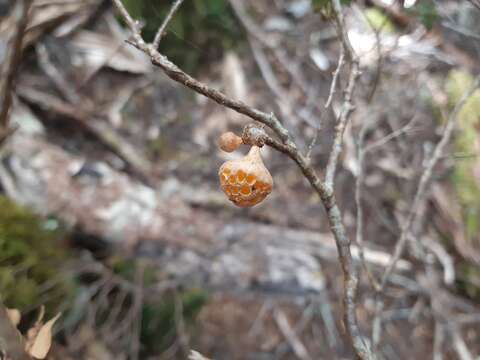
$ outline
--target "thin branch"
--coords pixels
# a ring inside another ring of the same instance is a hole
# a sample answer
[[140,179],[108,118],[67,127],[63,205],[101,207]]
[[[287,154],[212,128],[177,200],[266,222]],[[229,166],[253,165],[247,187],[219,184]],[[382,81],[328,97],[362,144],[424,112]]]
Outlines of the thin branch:
[[184,316],[184,312],[182,300],[179,294],[176,291],[174,294],[174,311],[175,327],[177,335],[177,341],[182,352],[183,352],[182,356],[186,356],[190,347],[189,342],[189,337],[187,333],[185,321]]
[[370,152],[373,150],[386,144],[390,141],[412,130],[416,121],[417,120],[415,116],[406,124],[406,125],[399,129],[392,132],[380,139],[372,143],[365,147],[365,149],[364,149],[366,153]]
[[1,101],[0,108],[0,132],[8,132],[8,122],[9,112],[12,101],[12,93],[14,89],[15,80],[22,54],[23,39],[28,25],[28,15],[32,0],[25,0],[18,2],[18,5],[14,8],[13,12],[17,12],[14,17],[18,24],[12,43],[10,56],[2,72],[6,74],[5,79],[0,90]]
[[350,65],[350,73],[348,83],[344,95],[344,100],[338,119],[333,146],[330,154],[326,170],[325,183],[328,187],[332,188],[339,156],[342,150],[343,134],[348,123],[351,114],[354,109],[352,102],[353,93],[356,85],[357,79],[360,74],[359,69],[359,62],[357,57],[349,40],[344,24],[344,18],[341,7],[340,0],[332,0],[332,3],[337,27],[337,31],[341,40],[347,61]]
[[460,360],[474,360],[474,356],[471,353],[462,337],[460,333],[460,330],[453,323],[448,329],[453,339],[453,346]]
[[339,256],[344,276],[344,297],[345,317],[344,321],[353,347],[358,357],[362,359],[375,359],[375,355],[366,343],[358,327],[356,315],[356,294],[358,283],[358,277],[357,270],[352,260],[350,249],[350,240],[345,231],[333,191],[333,184],[339,156],[342,150],[343,134],[349,120],[351,114],[354,109],[352,99],[358,76],[360,75],[358,59],[349,40],[344,24],[344,17],[341,5],[339,0],[332,0],[333,10],[337,27],[337,33],[341,40],[347,61],[350,66],[350,73],[347,88],[344,94],[344,99],[338,122],[334,141],[327,165],[324,185],[327,189],[332,194],[330,198],[321,198],[327,210],[331,229],[336,239]]
[[325,182],[328,186],[332,187],[339,157],[342,151],[343,137],[344,132],[349,120],[350,115],[354,108],[352,101],[352,96],[356,83],[357,77],[359,76],[358,63],[353,62],[351,66],[350,74],[347,88],[344,96],[344,100],[336,128],[335,135],[326,170]]
[[366,274],[373,288],[378,289],[379,285],[366,262],[364,252],[363,240],[364,210],[362,199],[362,194],[364,179],[364,172],[366,149],[364,145],[366,136],[371,127],[372,123],[365,121],[359,133],[358,145],[357,146],[358,170],[355,185],[355,200],[357,213],[356,220],[356,243],[358,247],[360,260]]
[[345,59],[345,52],[343,48],[342,49],[341,54],[340,54],[337,66],[333,74],[333,76],[329,93],[329,95],[326,102],[324,106],[326,110],[327,109],[329,108],[333,99],[333,97],[336,91],[336,87],[339,75]]
[[444,340],[445,342],[445,332],[444,325],[438,320],[435,321],[434,330],[434,334],[433,355],[433,360],[443,360],[443,349],[442,351]]
[[164,35],[166,27],[173,17],[176,12],[180,7],[183,2],[183,0],[176,0],[175,2],[170,9],[169,13],[168,13],[163,22],[159,28],[156,34],[153,43],[153,45],[157,50],[158,48],[161,40]]
[[[275,97],[278,108],[283,118],[288,119],[290,123],[294,123],[293,119],[298,121],[302,120],[297,117],[297,113],[293,110],[298,106],[296,99],[290,99],[291,97],[282,87],[272,68],[272,67],[260,43],[252,37],[249,37],[249,41],[252,53],[262,76],[265,82]],[[290,130],[294,134],[295,127],[291,125]]]
[[[123,18],[126,22],[127,26],[129,27],[132,32],[132,35],[138,35],[140,34],[138,26],[138,22],[137,22],[132,18],[127,10],[124,6],[121,0],[112,0],[117,9],[120,13]],[[143,43],[143,39],[139,39],[142,41]]]
[[51,60],[47,47],[43,43],[39,42],[36,46],[36,51],[38,59],[39,65],[47,75],[52,81],[56,87],[64,96],[71,104],[80,104],[81,99],[66,77],[55,66]]
[[[246,116],[267,126],[274,131],[280,140],[274,139],[267,135],[262,136],[263,142],[288,155],[297,165],[320,197],[327,213],[330,227],[336,242],[339,260],[344,276],[344,322],[348,337],[357,356],[362,359],[371,359],[375,358],[366,344],[357,325],[356,310],[356,293],[358,281],[357,271],[354,265],[350,248],[351,242],[347,235],[331,184],[322,182],[317,173],[297,147],[287,130],[273,113],[266,113],[251,107],[241,101],[235,100],[197,80],[184,72],[160,53],[152,44],[148,44],[142,39],[137,24],[130,16],[120,0],[112,0],[130,28],[133,33],[133,41],[128,42],[149,56],[153,64],[160,68],[173,80],[180,83],[222,105]],[[338,6],[335,7],[336,19],[339,24],[338,29],[342,29],[342,42],[348,42],[344,46],[351,68],[350,78],[340,119],[342,127],[338,133],[335,149],[334,162],[335,166],[341,150],[342,135],[350,114],[353,109],[351,102],[353,90],[358,76],[358,63],[343,29],[343,18],[339,2],[336,1]]]
[[312,359],[303,343],[300,340],[295,332],[291,327],[287,318],[284,312],[278,309],[274,311],[274,318],[280,330],[292,348],[295,354],[299,359],[304,360],[310,360]]
[[257,25],[250,17],[244,6],[244,0],[229,0],[230,5],[250,37],[254,38],[264,47],[271,51],[279,63],[286,71],[290,76],[293,81],[306,96],[309,91],[307,82],[303,73],[298,65],[293,62],[282,47],[278,46],[278,41],[272,36],[264,32],[262,28]]
[[436,146],[432,155],[428,162],[426,167],[421,176],[417,190],[408,215],[396,244],[393,255],[385,271],[381,281],[380,286],[377,290],[374,310],[375,314],[373,324],[372,334],[374,349],[379,344],[381,331],[381,313],[384,307],[384,303],[380,295],[388,282],[396,265],[402,256],[408,240],[411,236],[410,229],[417,216],[417,211],[427,194],[427,186],[430,182],[435,166],[442,157],[445,148],[449,142],[456,124],[457,117],[460,111],[463,107],[468,99],[480,85],[480,75],[474,81],[472,87],[464,93],[462,97],[455,106],[448,119],[441,139]]
[[473,84],[469,90],[467,90],[459,101],[455,106],[448,119],[441,139],[437,145],[420,179],[416,193],[409,213],[404,225],[399,239],[396,244],[393,257],[390,264],[387,268],[382,279],[380,291],[385,287],[391,273],[395,267],[396,264],[403,254],[410,231],[410,229],[417,215],[417,211],[420,205],[427,194],[427,187],[430,182],[435,166],[442,157],[445,148],[449,142],[456,124],[456,121],[459,113],[469,98],[480,85],[480,76],[475,79]]
[[480,10],[480,2],[477,0],[468,0],[469,2],[479,10]]
[[346,54],[347,58],[349,62],[358,64],[358,60],[354,50],[349,40],[347,32],[345,28],[344,18],[343,14],[342,7],[340,0],[332,0],[333,10],[333,14],[334,14],[337,27],[337,32],[339,36]]
[[133,310],[136,314],[136,318],[132,322],[132,335],[130,341],[130,358],[133,360],[138,360],[140,353],[140,341],[142,322],[142,315],[144,296],[144,277],[146,265],[144,262],[140,262],[135,270],[135,284],[137,285],[137,289],[134,295]]

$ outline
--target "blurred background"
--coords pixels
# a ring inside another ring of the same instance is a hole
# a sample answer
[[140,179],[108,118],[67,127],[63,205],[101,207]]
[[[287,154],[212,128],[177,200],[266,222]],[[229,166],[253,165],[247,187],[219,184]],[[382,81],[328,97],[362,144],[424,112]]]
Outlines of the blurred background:
[[[257,207],[241,209],[229,202],[220,189],[217,174],[220,165],[249,151],[245,145],[231,155],[218,150],[217,137],[226,131],[240,132],[249,120],[210,101],[171,81],[143,54],[124,41],[131,36],[109,0],[33,0],[25,18],[26,0],[1,0],[0,7],[1,110],[0,119],[0,298],[4,306],[22,313],[18,328],[25,335],[44,306],[46,319],[62,312],[54,327],[49,359],[187,359],[191,348],[213,359],[353,359],[342,321],[342,273],[322,205],[294,163],[271,149],[262,149],[263,158],[274,179],[274,192]],[[355,109],[345,135],[345,143],[335,187],[348,234],[353,240],[358,229],[358,203],[363,204],[362,229],[365,264],[361,266],[358,245],[351,245],[357,265],[379,280],[389,261],[422,174],[449,115],[480,71],[480,6],[477,0],[344,1],[347,33],[360,60],[361,74],[354,97]],[[325,107],[340,53],[329,0],[186,0],[168,26],[159,51],[201,81],[266,112],[274,111],[318,170],[325,169],[348,72],[340,71],[331,107]],[[480,90],[475,92],[460,111],[453,139],[434,171],[427,198],[412,229],[413,239],[382,294],[377,295],[367,272],[362,270],[358,294],[358,317],[363,334],[372,335],[376,296],[382,296],[381,332],[373,335],[380,359],[480,359]],[[174,1],[122,0],[133,17],[141,21],[144,38],[150,42]],[[22,23],[21,56],[12,56]]]

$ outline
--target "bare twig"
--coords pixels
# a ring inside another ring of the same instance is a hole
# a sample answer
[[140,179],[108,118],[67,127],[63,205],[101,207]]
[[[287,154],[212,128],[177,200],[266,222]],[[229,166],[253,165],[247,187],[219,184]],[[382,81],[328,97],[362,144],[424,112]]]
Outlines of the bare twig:
[[428,239],[422,242],[437,258],[442,266],[444,271],[444,275],[443,279],[444,283],[448,285],[452,285],[455,280],[455,271],[454,262],[452,258],[448,253],[444,247],[438,242],[433,240]]
[[337,27],[337,33],[339,36],[346,54],[347,58],[349,62],[358,64],[358,60],[348,37],[347,31],[346,31],[344,22],[344,18],[342,10],[342,6],[340,0],[332,0],[333,12],[335,19]]
[[44,109],[58,114],[75,121],[84,129],[95,136],[100,141],[130,166],[133,171],[148,182],[150,177],[150,163],[128,142],[117,134],[110,126],[96,118],[91,109],[85,109],[78,106],[72,105],[52,95],[38,91],[32,88],[28,88],[24,86],[19,86],[17,92],[19,96],[27,101]]
[[480,76],[475,79],[475,80],[470,89],[465,92],[465,93],[455,106],[448,119],[441,139],[437,145],[420,179],[418,187],[407,218],[404,225],[403,225],[401,234],[396,244],[393,257],[382,278],[381,287],[380,291],[383,289],[388,280],[390,275],[394,268],[397,262],[403,254],[410,231],[411,226],[416,217],[418,208],[427,194],[427,186],[430,182],[434,169],[439,160],[442,156],[445,148],[449,142],[456,124],[458,114],[468,99],[478,87],[480,83]]
[[176,0],[170,9],[169,13],[168,13],[163,22],[159,28],[157,32],[153,42],[153,45],[157,50],[158,48],[161,40],[164,34],[166,28],[168,24],[169,23],[176,12],[180,7],[183,2],[183,0]]
[[358,67],[358,63],[352,62],[348,84],[345,94],[344,100],[337,124],[335,134],[334,142],[330,154],[326,170],[325,182],[328,186],[332,187],[339,157],[342,151],[343,134],[348,123],[350,115],[354,108],[352,102],[352,96],[356,83],[357,78],[359,74]]
[[444,340],[445,342],[445,331],[444,326],[440,321],[436,320],[435,322],[434,333],[433,357],[433,360],[443,360],[443,351],[442,351]]
[[428,295],[435,320],[443,328],[441,329],[449,333],[450,339],[449,344],[452,344],[454,349],[456,352],[459,359],[464,360],[473,360],[474,357],[469,350],[461,334],[461,330],[459,324],[455,322],[453,310],[456,306],[453,299],[447,291],[441,288],[440,283],[440,277],[436,272],[427,270],[427,273],[419,278],[419,283],[423,288],[426,295]]
[[387,268],[386,268],[376,295],[375,308],[375,314],[372,331],[374,347],[379,344],[380,340],[381,326],[381,315],[384,305],[381,294],[389,280],[392,273],[397,263],[403,254],[408,240],[411,236],[411,227],[417,216],[417,212],[420,206],[427,194],[427,187],[430,182],[435,166],[442,157],[445,148],[449,142],[456,124],[458,114],[468,99],[478,87],[480,83],[480,76],[475,79],[471,88],[467,90],[455,106],[448,119],[440,141],[439,141],[431,157],[428,161],[425,169],[421,176],[417,190],[408,215],[403,227],[400,235],[395,247],[394,253]]
[[135,282],[138,288],[134,296],[134,302],[133,307],[136,314],[136,317],[132,324],[133,326],[131,339],[130,352],[130,358],[133,360],[139,359],[140,351],[140,341],[142,322],[142,313],[144,297],[144,278],[145,268],[146,264],[140,261],[135,271]]
[[[308,325],[311,324],[311,321],[315,313],[315,309],[318,305],[313,300],[309,305],[304,307],[302,316],[298,322],[291,328],[293,335],[298,338],[299,342],[302,334]],[[278,345],[275,354],[275,358],[280,359],[284,357],[290,350],[291,346],[289,339],[287,337],[287,342],[282,343]],[[281,320],[274,311],[274,318],[277,322],[277,325],[279,325],[278,320]],[[300,343],[302,346],[304,344]]]
[[[409,123],[400,129],[393,132],[372,144],[365,146],[365,138],[368,132],[377,121],[365,121],[358,135],[357,155],[358,161],[358,172],[356,176],[355,191],[355,199],[357,212],[356,221],[356,242],[358,247],[360,260],[363,268],[373,289],[377,290],[380,288],[380,284],[374,276],[369,267],[365,258],[363,242],[364,208],[362,197],[364,177],[365,158],[369,152],[378,147],[383,145],[389,141],[411,129],[415,120],[415,116]],[[376,334],[374,338],[378,338],[379,334]],[[378,325],[379,318],[375,322]],[[376,331],[380,330],[377,325]]]
[[287,318],[284,312],[278,309],[274,311],[274,318],[280,330],[285,337],[292,348],[295,354],[299,359],[304,360],[310,360],[312,359],[307,350],[294,331],[291,327]]
[[414,124],[417,119],[414,116],[406,125],[399,129],[392,132],[380,139],[372,143],[367,146],[365,146],[365,152],[370,152],[375,149],[384,145],[390,141],[400,136],[413,130]]
[[132,32],[133,41],[128,42],[149,56],[153,64],[160,68],[173,80],[180,83],[222,105],[261,123],[273,130],[280,140],[273,139],[265,133],[262,137],[263,143],[273,147],[289,156],[299,167],[306,178],[320,197],[327,213],[330,227],[336,242],[339,259],[344,276],[344,293],[343,300],[345,311],[344,322],[348,337],[357,356],[363,359],[371,359],[375,358],[363,339],[357,324],[356,311],[356,292],[358,281],[356,268],[353,262],[350,246],[351,244],[342,221],[342,216],[333,191],[332,184],[338,158],[340,154],[343,131],[353,110],[352,97],[358,74],[358,62],[347,37],[343,24],[343,16],[340,5],[339,0],[334,1],[334,11],[336,15],[338,29],[350,67],[350,76],[341,113],[334,146],[329,164],[329,175],[325,183],[320,179],[317,173],[297,147],[287,130],[273,113],[269,114],[253,108],[242,102],[230,98],[218,90],[213,89],[184,72],[163,55],[151,44],[146,43],[141,37],[137,22],[130,16],[120,0],[112,0]]
[[81,98],[69,82],[61,72],[55,66],[52,62],[46,46],[43,43],[39,42],[36,47],[37,57],[38,55],[39,64],[46,74],[50,78],[57,88],[71,104],[80,104]]
[[260,27],[252,20],[244,6],[244,0],[228,0],[231,6],[240,21],[248,33],[249,36],[255,39],[263,46],[271,51],[280,64],[289,74],[293,81],[306,96],[308,93],[308,89],[307,82],[304,75],[301,71],[299,66],[293,63],[292,59],[288,56],[284,50],[278,46],[278,41],[275,41],[275,38],[264,32],[262,28]]
[[474,360],[474,357],[469,350],[465,342],[460,334],[460,331],[457,326],[456,326],[452,324],[449,328],[449,332],[450,332],[453,339],[453,342],[454,348],[460,360]]
[[[24,0],[18,2],[14,9],[14,17],[18,24],[14,38],[13,38],[9,57],[2,72],[2,78],[5,73],[5,80],[2,82],[0,92],[0,133],[7,133],[9,113],[12,101],[12,93],[14,89],[16,75],[18,71],[18,67],[21,59],[23,39],[25,34],[28,22],[28,15],[32,0]],[[0,134],[0,138],[5,137]]]
[[183,353],[182,356],[186,356],[188,352],[189,348],[189,337],[187,333],[186,328],[184,316],[184,312],[182,300],[179,294],[175,292],[174,297],[174,302],[175,304],[174,309],[175,327],[177,335],[177,341],[179,346]]
[[356,218],[356,241],[359,251],[360,260],[365,272],[366,273],[373,288],[377,289],[379,285],[369,268],[365,259],[363,241],[364,209],[362,199],[362,194],[364,178],[364,168],[365,156],[367,152],[364,145],[366,136],[372,124],[367,121],[365,121],[359,133],[358,145],[357,146],[358,168],[358,172],[356,177],[355,190],[355,199],[357,215]]
[[337,66],[333,74],[332,80],[330,88],[329,95],[326,102],[324,106],[326,110],[327,109],[329,108],[333,99],[333,97],[336,91],[336,88],[339,75],[342,67],[344,63],[345,56],[345,52],[343,48],[340,55]]
[[[297,107],[296,100],[291,98],[281,85],[272,68],[262,47],[258,41],[249,37],[249,41],[254,58],[259,68],[261,74],[267,85],[276,98],[276,102],[283,118],[290,119],[290,122],[297,117],[296,112],[293,110]],[[290,130],[293,132],[295,128],[291,125]]]
[[478,0],[468,0],[469,2],[479,10],[480,10],[480,1]]
[[337,123],[334,141],[330,154],[326,170],[325,183],[328,187],[332,187],[337,167],[338,158],[342,150],[343,134],[348,123],[350,115],[354,108],[352,101],[353,94],[359,74],[359,62],[350,42],[344,26],[344,19],[340,2],[340,0],[333,0],[332,3],[337,27],[337,31],[341,40],[343,46],[343,50],[350,67],[350,73],[348,83],[344,95],[344,99]]
[[361,12],[364,18],[373,32],[376,40],[377,64],[374,77],[373,83],[369,93],[367,97],[367,103],[371,103],[373,99],[375,94],[381,78],[383,62],[382,51],[381,33],[383,29],[389,21],[387,17],[384,18],[381,24],[377,27],[372,23],[371,19],[366,16],[364,12]]

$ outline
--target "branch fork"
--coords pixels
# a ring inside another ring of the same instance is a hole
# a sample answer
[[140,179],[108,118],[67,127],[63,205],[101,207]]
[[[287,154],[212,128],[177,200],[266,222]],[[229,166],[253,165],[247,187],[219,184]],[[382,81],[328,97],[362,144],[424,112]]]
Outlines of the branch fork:
[[[344,322],[348,337],[357,356],[362,359],[374,359],[375,357],[367,345],[359,330],[356,314],[356,292],[358,281],[357,269],[353,262],[350,247],[351,242],[346,233],[340,210],[337,205],[333,186],[334,178],[339,156],[342,150],[342,140],[344,131],[354,108],[352,102],[353,94],[359,73],[359,63],[347,36],[344,26],[344,20],[340,0],[332,0],[338,36],[341,40],[346,63],[350,64],[350,73],[347,87],[345,92],[334,140],[327,167],[325,179],[321,178],[306,156],[300,152],[290,134],[274,113],[267,113],[252,107],[240,101],[228,97],[223,93],[204,84],[183,71],[158,51],[158,44],[167,25],[173,15],[178,9],[182,1],[175,1],[167,17],[159,29],[153,43],[147,44],[141,36],[137,23],[130,15],[120,0],[112,0],[128,26],[132,32],[133,41],[128,42],[149,56],[153,64],[163,70],[165,74],[173,80],[214,101],[223,106],[242,114],[271,129],[278,139],[272,137],[262,128],[256,125],[247,126],[242,137],[247,143],[270,146],[290,157],[298,166],[313,188],[319,195],[327,213],[329,224],[337,245],[339,261],[344,275],[344,294],[343,301],[345,314]],[[336,86],[332,86],[333,92]]]

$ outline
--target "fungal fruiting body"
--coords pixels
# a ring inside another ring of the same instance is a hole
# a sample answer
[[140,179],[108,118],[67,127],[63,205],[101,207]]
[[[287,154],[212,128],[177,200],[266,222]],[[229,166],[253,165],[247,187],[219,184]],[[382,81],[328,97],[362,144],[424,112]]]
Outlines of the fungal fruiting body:
[[246,156],[240,159],[225,162],[219,169],[219,176],[222,189],[231,201],[236,205],[240,207],[250,207],[255,205],[265,199],[268,194],[272,191],[273,183],[272,177],[264,164],[260,155],[260,147],[253,146]]
[[232,152],[236,150],[242,143],[242,138],[238,136],[232,132],[227,132],[223,134],[222,134],[219,139],[219,145],[222,150],[226,152]]

